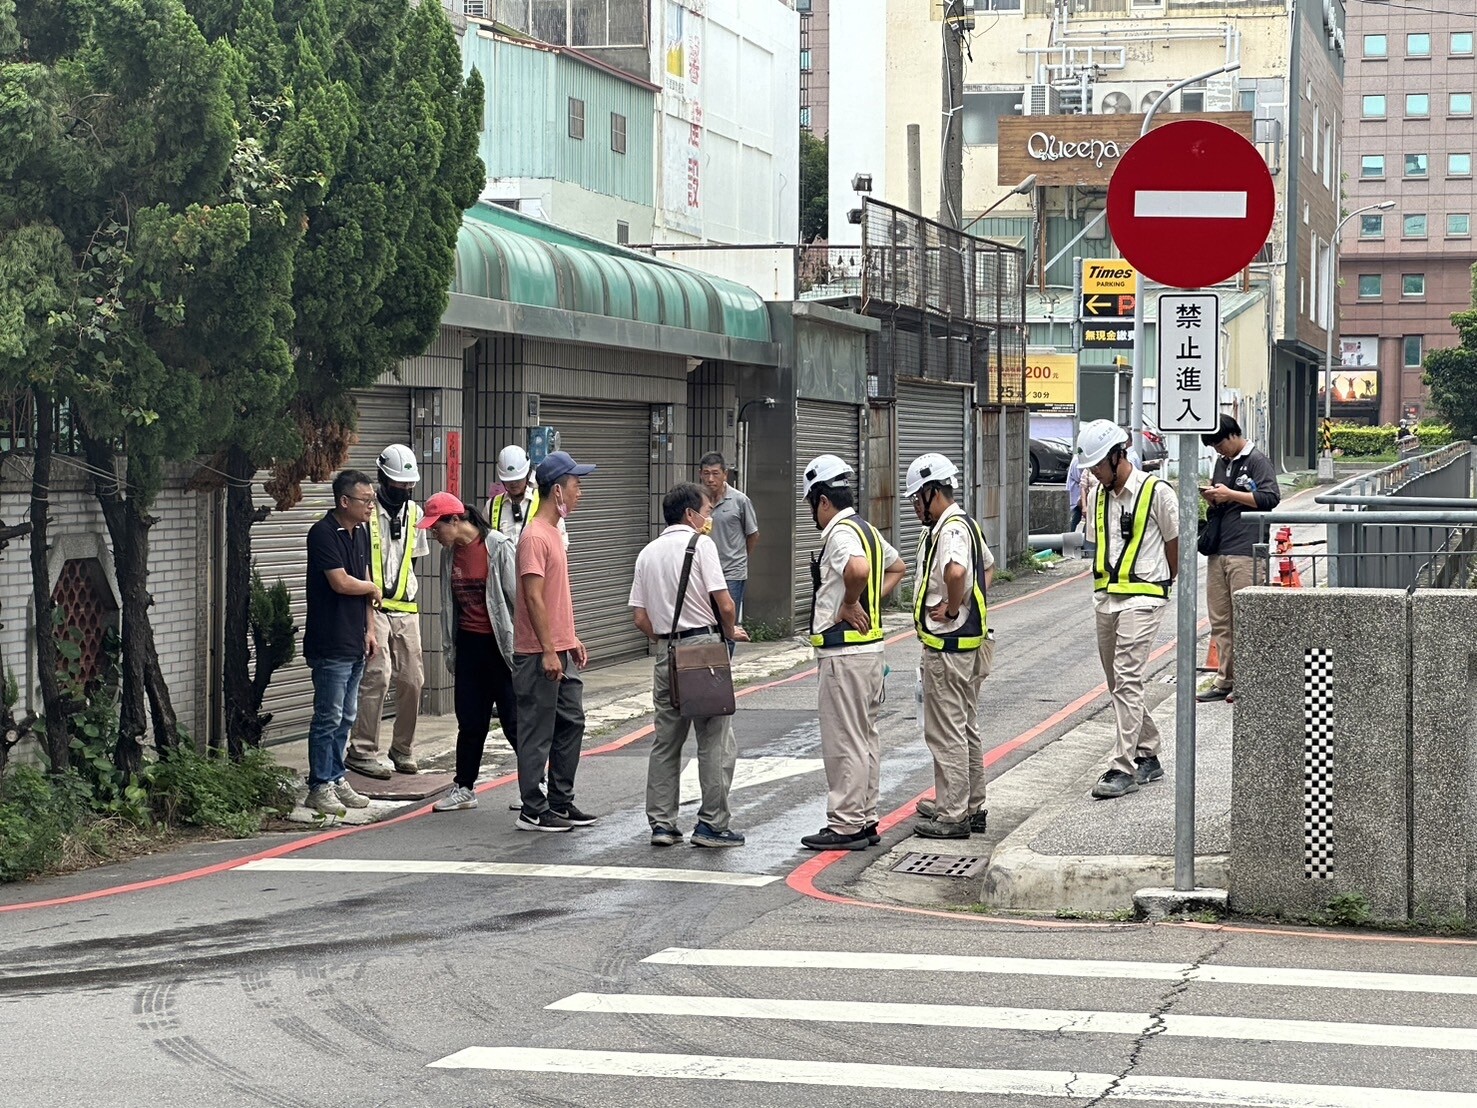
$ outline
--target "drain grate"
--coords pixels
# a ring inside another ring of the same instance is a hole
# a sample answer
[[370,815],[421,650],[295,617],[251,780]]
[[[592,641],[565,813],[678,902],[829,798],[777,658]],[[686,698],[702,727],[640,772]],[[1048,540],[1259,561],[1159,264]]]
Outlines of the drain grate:
[[982,872],[988,860],[987,856],[934,854],[912,852],[907,854],[891,869],[896,872],[925,876],[935,876],[961,878],[973,877]]

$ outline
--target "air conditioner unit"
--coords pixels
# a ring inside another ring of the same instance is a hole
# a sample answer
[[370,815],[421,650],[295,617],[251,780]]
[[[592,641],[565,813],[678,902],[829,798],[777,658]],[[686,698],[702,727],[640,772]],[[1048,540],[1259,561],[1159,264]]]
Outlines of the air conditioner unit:
[[1028,84],[1024,88],[1021,110],[1022,114],[1028,116],[1052,115],[1061,114],[1061,99],[1059,90],[1048,84]]
[[476,18],[487,18],[487,12],[488,0],[463,0],[463,11],[466,16]]
[[1097,83],[1092,86],[1090,95],[1093,114],[1142,114],[1143,110],[1139,102],[1144,91],[1134,86],[1105,83]]

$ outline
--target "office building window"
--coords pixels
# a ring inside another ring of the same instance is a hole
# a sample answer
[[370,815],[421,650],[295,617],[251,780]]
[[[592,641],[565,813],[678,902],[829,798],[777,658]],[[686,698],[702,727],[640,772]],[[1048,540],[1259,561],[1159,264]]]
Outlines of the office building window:
[[1405,113],[1407,117],[1427,117],[1430,113],[1430,95],[1425,93],[1410,93],[1405,95]]
[[1382,276],[1378,274],[1359,274],[1358,279],[1358,296],[1362,299],[1376,299],[1382,296]]
[[1448,105],[1448,113],[1453,116],[1471,116],[1473,112],[1473,94],[1469,92],[1454,92],[1449,94]]
[[1256,91],[1253,87],[1252,89],[1241,89],[1238,93],[1239,109],[1243,112],[1254,112],[1256,108]]
[[1423,336],[1404,336],[1403,341],[1403,367],[1408,368],[1421,368],[1423,357]]
[[625,221],[616,221],[616,243],[620,245],[627,245],[630,241],[630,232],[629,223]]
[[1361,157],[1360,179],[1379,179],[1385,177],[1385,155],[1365,155]]
[[1417,214],[1407,214],[1403,216],[1403,238],[1425,238],[1427,234],[1427,216],[1421,212]]
[[1363,38],[1363,58],[1372,59],[1376,58],[1383,59],[1388,56],[1388,42],[1386,34],[1366,34]]
[[1362,97],[1362,106],[1361,113],[1364,118],[1384,118],[1386,114],[1386,97],[1382,94],[1367,94]]
[[1429,159],[1427,154],[1422,153],[1418,154],[1405,154],[1404,159],[1404,175],[1409,178],[1423,178],[1427,176],[1429,171]]
[[568,101],[568,134],[571,139],[583,140],[585,136],[585,104],[583,100],[571,97]]
[[1407,41],[1407,55],[1411,57],[1429,57],[1431,53],[1431,37],[1429,33],[1411,33],[1406,35]]
[[1450,37],[1450,54],[1460,56],[1471,56],[1474,52],[1474,32],[1453,32]]
[[1359,238],[1364,239],[1379,239],[1384,237],[1384,216],[1379,214],[1365,214],[1360,217],[1360,231]]
[[1402,296],[1415,298],[1424,297],[1426,292],[1425,274],[1403,274],[1402,279]]
[[813,9],[812,0],[797,0],[796,7],[797,12],[804,14],[811,13]]
[[1448,175],[1455,177],[1470,177],[1472,173],[1472,156],[1470,152],[1448,154]]
[[812,115],[810,106],[803,106],[800,110],[800,127],[808,129],[811,127],[811,123]]
[[812,55],[809,49],[800,50],[800,69],[804,71],[808,71],[812,69]]
[[611,149],[616,153],[623,155],[627,152],[627,121],[624,115],[616,113],[611,113]]
[[1470,213],[1449,213],[1446,218],[1446,233],[1448,237],[1470,237]]

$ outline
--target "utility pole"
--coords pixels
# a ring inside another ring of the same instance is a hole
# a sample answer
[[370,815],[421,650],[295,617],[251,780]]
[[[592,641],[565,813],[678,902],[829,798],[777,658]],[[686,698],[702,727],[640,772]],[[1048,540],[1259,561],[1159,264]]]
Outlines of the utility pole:
[[973,5],[965,0],[947,0],[945,16],[942,22],[943,46],[943,133],[939,222],[955,229],[963,228],[963,203],[962,197],[964,50],[964,39],[974,25]]

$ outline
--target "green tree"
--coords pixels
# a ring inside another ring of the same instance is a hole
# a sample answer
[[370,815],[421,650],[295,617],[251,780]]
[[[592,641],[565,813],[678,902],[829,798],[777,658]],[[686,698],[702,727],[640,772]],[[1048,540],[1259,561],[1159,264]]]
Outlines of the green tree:
[[827,237],[828,225],[828,142],[802,128],[800,136],[800,229],[802,241],[807,243]]
[[1460,344],[1456,347],[1432,350],[1424,358],[1424,380],[1429,390],[1432,402],[1451,424],[1457,437],[1470,439],[1477,435],[1477,266],[1473,266],[1473,307],[1450,316],[1458,332]]

